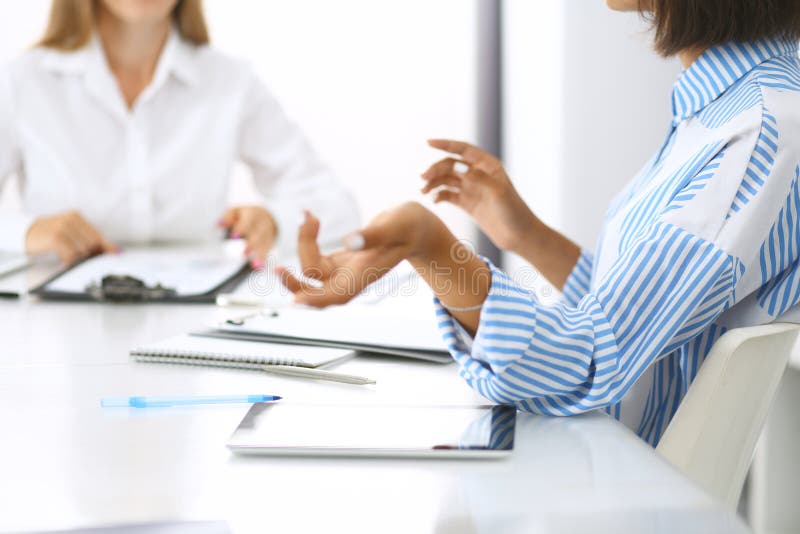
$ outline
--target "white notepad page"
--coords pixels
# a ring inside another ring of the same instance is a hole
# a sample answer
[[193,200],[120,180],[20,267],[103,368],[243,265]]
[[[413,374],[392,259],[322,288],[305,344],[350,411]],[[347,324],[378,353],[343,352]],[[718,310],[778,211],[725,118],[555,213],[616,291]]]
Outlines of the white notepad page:
[[184,334],[131,350],[130,355],[137,359],[166,362],[175,361],[181,363],[195,363],[201,365],[205,362],[227,362],[263,365],[271,364],[288,365],[303,367],[320,367],[353,356],[354,352],[350,350],[324,347],[315,347],[224,339]]

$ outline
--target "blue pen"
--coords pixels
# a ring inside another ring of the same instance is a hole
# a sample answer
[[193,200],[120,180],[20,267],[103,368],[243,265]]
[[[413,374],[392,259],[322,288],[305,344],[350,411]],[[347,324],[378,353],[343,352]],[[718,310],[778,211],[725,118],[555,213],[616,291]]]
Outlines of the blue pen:
[[256,394],[254,395],[237,395],[170,397],[162,397],[138,396],[118,398],[106,398],[101,400],[101,407],[126,407],[141,408],[209,404],[232,403],[253,403],[274,401],[281,400],[280,396]]

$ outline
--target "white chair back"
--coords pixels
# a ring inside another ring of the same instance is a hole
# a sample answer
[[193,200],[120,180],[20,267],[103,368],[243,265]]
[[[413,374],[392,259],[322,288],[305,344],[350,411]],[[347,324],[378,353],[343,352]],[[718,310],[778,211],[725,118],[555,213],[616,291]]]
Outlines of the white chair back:
[[767,325],[734,329],[726,333],[715,343],[660,441],[656,450],[707,491],[735,510],[755,447],[777,389],[800,331],[800,324],[776,323]]

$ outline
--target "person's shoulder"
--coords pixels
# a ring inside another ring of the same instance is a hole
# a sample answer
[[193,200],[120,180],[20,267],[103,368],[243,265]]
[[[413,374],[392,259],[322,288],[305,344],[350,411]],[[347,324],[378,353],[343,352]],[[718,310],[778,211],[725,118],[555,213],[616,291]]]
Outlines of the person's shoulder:
[[740,79],[699,113],[697,117],[701,124],[715,136],[733,141],[747,138],[754,135],[766,141],[773,140],[776,150],[778,143],[793,137],[792,133],[800,130],[800,60],[793,56],[780,56],[761,63]]
[[762,130],[766,129],[775,135],[778,141],[792,141],[796,149],[800,150],[800,137],[794,133],[800,132],[800,58],[788,55],[771,59],[757,66],[751,75],[754,83],[759,87],[762,115]]
[[40,84],[45,80],[53,77],[76,72],[82,72],[85,66],[88,52],[85,48],[72,51],[64,51],[40,46],[36,46],[25,50],[20,55],[4,64],[2,68],[3,75],[16,85],[29,83]]
[[249,61],[222,51],[211,44],[197,45],[185,43],[184,48],[189,60],[193,65],[195,74],[203,81],[208,82],[223,79],[229,81],[248,81],[254,77],[254,71]]
[[32,75],[41,71],[44,65],[48,63],[49,58],[65,54],[41,47],[34,47],[26,50],[16,57],[8,61],[2,65],[2,71],[7,75],[16,77],[23,75]]

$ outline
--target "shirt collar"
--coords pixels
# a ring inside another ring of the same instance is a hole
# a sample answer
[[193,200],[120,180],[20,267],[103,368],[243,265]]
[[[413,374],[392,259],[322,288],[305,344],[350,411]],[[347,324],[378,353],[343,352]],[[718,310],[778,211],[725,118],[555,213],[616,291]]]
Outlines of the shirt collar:
[[702,110],[758,65],[775,57],[798,54],[798,41],[786,38],[772,38],[746,43],[733,42],[709,48],[687,69],[683,71],[674,85],[672,95],[672,106],[673,124],[677,124]]
[[[194,54],[194,46],[183,39],[173,27],[170,32],[159,59],[152,85],[161,85],[154,82],[162,82],[169,75],[173,75],[184,83],[191,84],[197,83],[198,75]],[[43,49],[43,66],[54,72],[70,74],[90,74],[97,68],[108,69],[101,42],[95,33],[87,45],[75,51],[63,51],[52,49]]]

